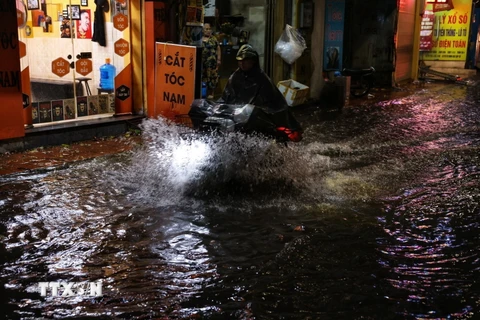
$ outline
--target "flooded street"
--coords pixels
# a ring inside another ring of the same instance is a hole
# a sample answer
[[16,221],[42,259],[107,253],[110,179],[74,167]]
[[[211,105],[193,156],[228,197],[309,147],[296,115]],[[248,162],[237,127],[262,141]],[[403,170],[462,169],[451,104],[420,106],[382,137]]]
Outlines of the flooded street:
[[[0,236],[3,267],[0,271],[1,309],[8,319],[348,319],[479,319],[480,312],[480,83],[469,86],[427,86],[411,95],[378,102],[368,100],[345,108],[340,114],[319,109],[299,111],[298,118],[305,128],[304,141],[286,148],[260,138],[234,134],[222,137],[200,136],[158,120],[144,122],[144,146],[131,152],[84,161],[59,169],[52,168],[0,176]],[[65,296],[40,295],[39,282],[95,282],[102,282],[102,296],[77,295]]]

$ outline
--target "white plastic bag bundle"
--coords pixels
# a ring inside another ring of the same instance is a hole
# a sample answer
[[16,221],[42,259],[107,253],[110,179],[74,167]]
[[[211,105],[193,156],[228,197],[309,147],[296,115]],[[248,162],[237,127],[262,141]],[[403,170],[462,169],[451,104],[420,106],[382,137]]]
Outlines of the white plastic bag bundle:
[[290,64],[294,63],[302,54],[305,49],[307,48],[305,40],[299,32],[290,25],[286,24],[286,26],[280,38],[276,43],[274,51],[281,56],[284,61]]

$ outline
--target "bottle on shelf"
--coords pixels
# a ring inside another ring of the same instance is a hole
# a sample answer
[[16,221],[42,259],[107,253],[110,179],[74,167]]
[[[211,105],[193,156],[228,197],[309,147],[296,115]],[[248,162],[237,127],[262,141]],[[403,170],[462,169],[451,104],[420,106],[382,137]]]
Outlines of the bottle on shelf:
[[100,68],[100,88],[106,90],[114,90],[115,86],[116,67],[109,63],[111,62],[110,58],[106,58],[105,60],[105,64],[103,64]]
[[207,96],[207,86],[205,82],[202,82],[202,98],[204,98],[204,100]]

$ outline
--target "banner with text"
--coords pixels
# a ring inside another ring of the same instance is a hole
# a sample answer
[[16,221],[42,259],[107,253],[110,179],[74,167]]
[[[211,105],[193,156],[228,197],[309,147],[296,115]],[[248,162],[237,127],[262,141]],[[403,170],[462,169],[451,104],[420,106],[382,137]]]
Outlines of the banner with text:
[[195,91],[196,53],[197,48],[193,46],[188,46],[175,44],[156,42],[156,49],[155,78],[155,108],[154,117],[161,115],[173,119],[175,115],[187,114],[194,99]]
[[[434,12],[434,4],[428,3],[425,12],[426,17],[423,18],[424,25],[422,25],[421,43],[422,59],[427,60],[454,61],[465,61],[467,57],[468,42],[471,12],[471,0],[452,0],[453,9],[444,11],[438,11]],[[434,15],[433,21],[430,17]]]

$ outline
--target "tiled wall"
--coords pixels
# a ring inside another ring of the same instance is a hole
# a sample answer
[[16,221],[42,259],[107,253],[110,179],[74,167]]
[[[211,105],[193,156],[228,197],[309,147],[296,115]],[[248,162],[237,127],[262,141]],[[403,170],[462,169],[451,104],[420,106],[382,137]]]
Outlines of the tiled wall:
[[[69,61],[76,61],[76,55],[82,52],[91,52],[93,65],[92,72],[85,76],[93,79],[89,82],[92,94],[97,94],[97,90],[100,78],[99,71],[100,66],[104,64],[106,58],[110,58],[113,65],[120,71],[123,67],[124,61],[123,57],[116,56],[114,52],[114,43],[113,39],[117,39],[121,38],[121,33],[113,28],[112,23],[106,23],[106,27],[107,43],[106,47],[99,46],[97,42],[90,41],[92,39],[74,39],[55,37],[42,37],[38,31],[36,37],[23,39],[26,43],[27,51],[27,61],[30,71],[30,78],[37,80],[62,81],[73,81],[73,70],[68,74],[62,77],[58,76],[52,72],[52,61],[61,57]],[[76,73],[76,77],[83,77],[83,75]],[[68,55],[72,55],[72,59],[68,59]]]
[[[115,112],[115,98],[113,94],[98,94],[97,90],[100,78],[99,69],[105,62],[105,58],[110,58],[112,64],[118,68],[123,68],[124,58],[116,56],[114,52],[114,39],[119,39],[122,35],[119,31],[114,29],[112,23],[106,23],[107,46],[103,47],[90,39],[60,38],[59,34],[44,33],[40,28],[35,27],[34,37],[21,39],[26,43],[27,55],[22,61],[23,67],[29,66],[32,94],[32,116],[34,124],[75,119],[75,112],[78,118],[95,115],[106,114],[111,114]],[[76,56],[82,52],[92,52],[92,73],[85,75],[75,73],[75,77],[90,77],[89,86],[92,92],[92,96],[86,96],[86,90],[77,86],[77,103],[73,98],[73,87],[68,89],[68,82],[73,83],[74,69],[64,76],[60,77],[52,72],[52,61],[59,58],[63,58],[70,62],[77,60]],[[70,54],[73,59],[67,59]]]
[[[115,29],[113,25],[114,17],[118,14],[129,16],[129,0],[125,0],[123,4],[110,0],[111,6],[109,11],[105,16],[105,26],[106,46],[101,46],[90,39],[79,39],[75,38],[77,19],[65,23],[71,25],[73,38],[61,38],[62,13],[69,0],[59,0],[57,4],[51,0],[47,0],[47,10],[52,16],[52,24],[45,28],[36,25],[33,20],[33,11],[29,10],[27,27],[19,29],[19,40],[25,44],[26,55],[21,58],[21,67],[23,72],[28,68],[30,78],[30,93],[32,109],[33,123],[45,123],[99,115],[107,115],[115,113],[117,100],[114,93],[105,94],[105,91],[99,94],[100,68],[105,62],[107,57],[116,68],[117,76],[130,66],[130,58],[132,47],[124,56],[116,55],[115,50],[115,42],[121,40],[130,42],[130,24],[121,31]],[[75,72],[75,68],[70,69],[66,75],[61,77],[52,72],[52,62],[61,57],[69,62],[77,62],[77,55],[83,52],[91,53],[92,71],[88,74],[80,74]],[[90,0],[84,9],[90,10],[90,18],[93,36],[95,27],[94,21],[95,2]],[[88,82],[91,94],[84,88],[84,82],[78,83],[80,77],[91,78]],[[125,76],[121,76],[116,81],[116,85],[127,85],[131,87],[131,83],[125,80]],[[75,93],[73,83],[76,78],[77,84]],[[51,14],[57,11],[57,15]]]

